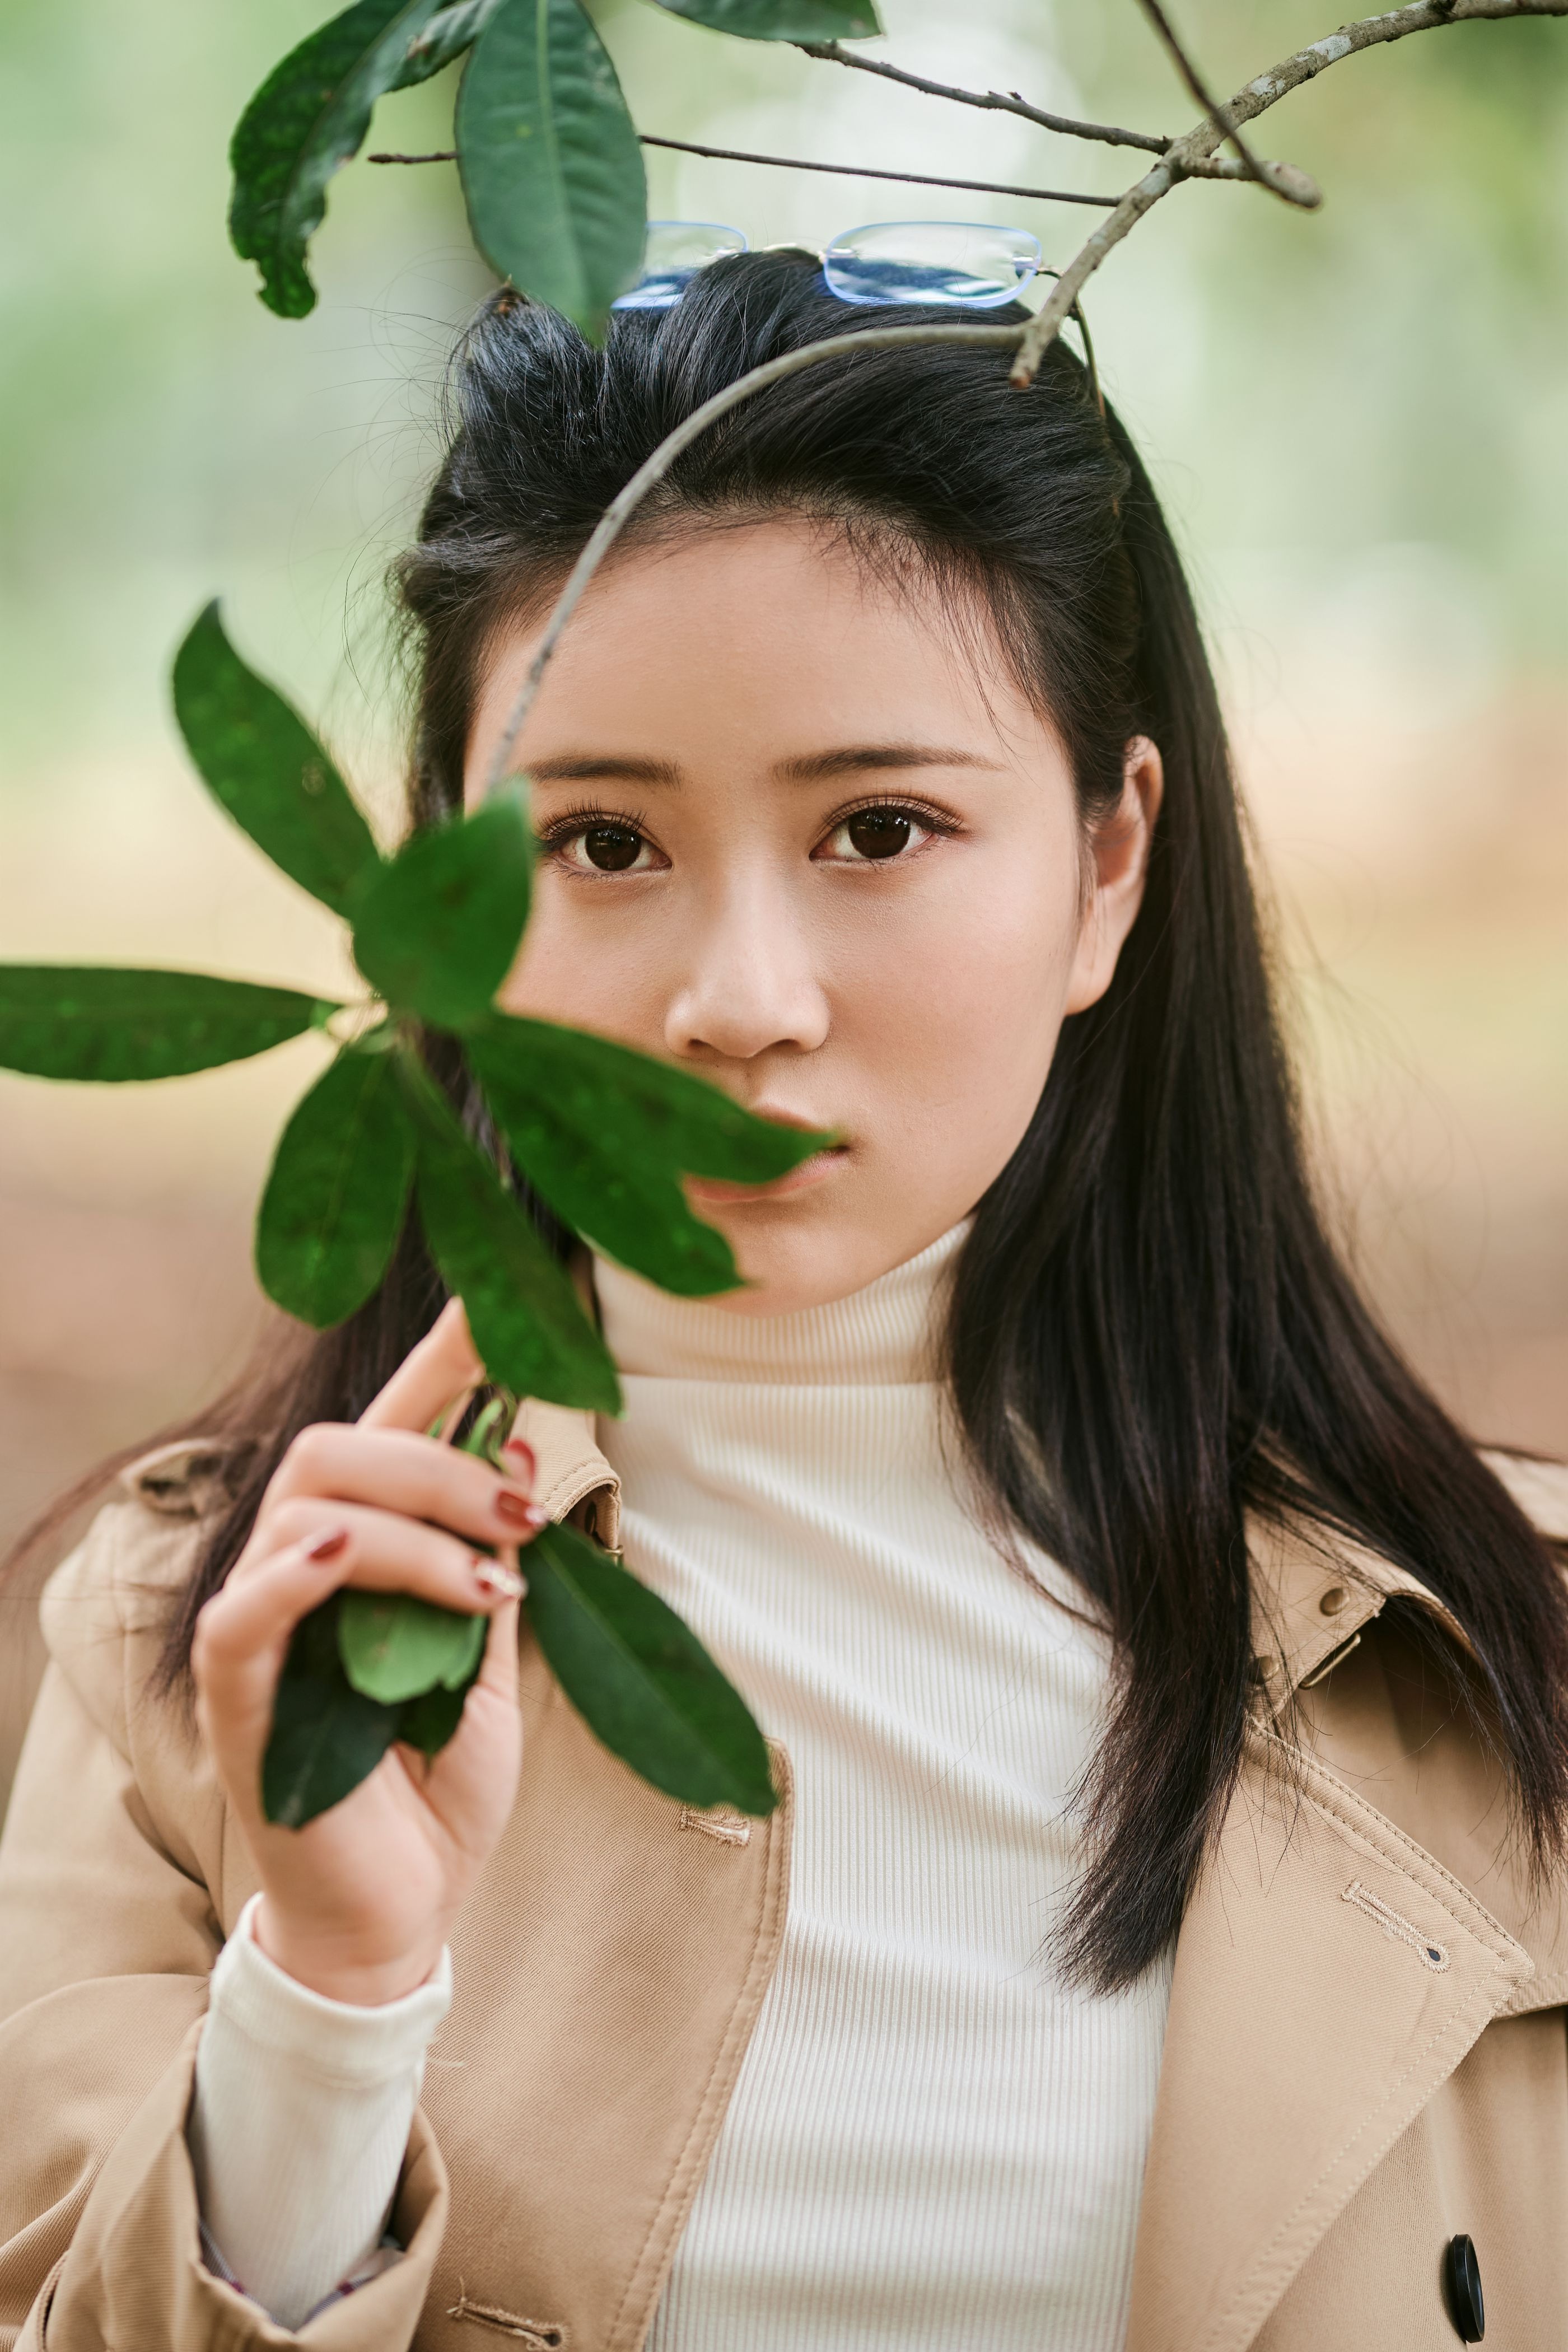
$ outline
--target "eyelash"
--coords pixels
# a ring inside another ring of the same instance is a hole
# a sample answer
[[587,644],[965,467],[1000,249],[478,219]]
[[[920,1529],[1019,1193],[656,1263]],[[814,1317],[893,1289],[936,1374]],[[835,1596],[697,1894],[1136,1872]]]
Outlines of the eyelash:
[[[537,838],[542,854],[557,856],[573,842],[596,828],[635,835],[647,841],[646,820],[643,811],[610,810],[597,804],[581,803],[568,808],[538,832]],[[940,837],[951,837],[963,830],[959,820],[950,813],[925,801],[868,794],[834,813],[823,828],[818,848],[856,817],[877,810],[910,819],[929,834]],[[837,860],[829,862],[877,864],[874,859],[861,861]]]
[[[537,832],[536,838],[542,855],[557,857],[574,840],[595,829],[635,834],[647,841],[645,814],[639,811],[612,811],[597,804],[581,803],[573,805]],[[583,872],[583,868],[572,867],[574,872]],[[614,879],[612,874],[600,878]]]
[[[932,803],[910,798],[869,794],[835,813],[823,830],[822,842],[826,842],[858,816],[879,811],[911,820],[928,834],[940,837],[952,837],[963,829],[958,818]],[[843,863],[893,864],[904,862],[904,856],[884,861],[871,859],[831,861]]]

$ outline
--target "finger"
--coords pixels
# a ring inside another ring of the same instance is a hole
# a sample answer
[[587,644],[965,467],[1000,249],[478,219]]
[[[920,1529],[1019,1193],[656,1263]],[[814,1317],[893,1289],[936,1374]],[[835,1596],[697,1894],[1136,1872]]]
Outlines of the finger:
[[546,1522],[547,1514],[532,1503],[521,1473],[531,1466],[529,1460],[508,1457],[517,1467],[502,1475],[482,1460],[405,1430],[326,1423],[310,1425],[294,1439],[273,1477],[258,1521],[264,1536],[269,1534],[273,1512],[284,1501],[300,1496],[372,1505],[446,1527],[478,1542],[510,1544],[530,1540]]
[[361,1425],[422,1432],[464,1395],[485,1381],[485,1369],[471,1339],[461,1300],[452,1299],[427,1335],[417,1344],[361,1417]]
[[518,1630],[521,1599],[500,1608],[492,1618],[477,1685],[502,1698],[516,1702],[520,1681],[520,1654]]
[[406,1591],[435,1605],[468,1613],[489,1612],[500,1598],[516,1594],[519,1580],[509,1561],[477,1552],[458,1537],[398,1513],[301,1496],[279,1504],[270,1515],[265,1548],[229,1580],[243,1587],[268,1571],[274,1559],[331,1534],[343,1538],[330,1554],[319,1554],[315,1602],[342,1584],[380,1591]]

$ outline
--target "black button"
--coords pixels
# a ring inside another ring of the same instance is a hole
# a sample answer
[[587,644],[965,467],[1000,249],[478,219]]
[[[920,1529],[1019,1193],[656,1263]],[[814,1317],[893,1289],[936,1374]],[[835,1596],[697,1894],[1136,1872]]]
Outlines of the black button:
[[1483,2294],[1478,2258],[1472,2239],[1461,2233],[1448,2242],[1444,2259],[1444,2280],[1450,2317],[1461,2341],[1477,2344],[1483,2339],[1485,2324]]

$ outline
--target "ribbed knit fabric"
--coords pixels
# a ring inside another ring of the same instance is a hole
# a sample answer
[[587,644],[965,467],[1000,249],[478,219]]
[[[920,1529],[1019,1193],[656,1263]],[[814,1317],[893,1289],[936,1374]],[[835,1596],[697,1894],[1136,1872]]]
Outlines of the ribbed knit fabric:
[[423,2074],[426,2047],[451,2004],[451,1967],[445,1949],[432,1979],[399,2000],[372,2009],[339,2003],[308,1990],[269,1960],[251,1933],[258,1895],[246,1905],[213,1969],[187,2133],[205,2233],[218,2271],[287,2327],[294,2328],[376,2255],[403,2158]]
[[1036,1553],[1011,1566],[962,1505],[941,1387],[931,1378],[932,1326],[962,1231],[851,1298],[798,1315],[758,1319],[668,1297],[609,1265],[596,1269],[605,1335],[624,1378],[626,1414],[599,1433],[623,1480],[627,1560],[691,1623],[793,1758],[798,1797],[784,1953],[658,2314],[647,2352],[1115,2352],[1124,2336],[1133,2236],[1168,2005],[1168,1965],[1110,2000],[1068,1989],[1053,1971],[1047,1948],[1082,1858],[1069,1804],[1102,1728],[1109,1652],[1061,1570]]

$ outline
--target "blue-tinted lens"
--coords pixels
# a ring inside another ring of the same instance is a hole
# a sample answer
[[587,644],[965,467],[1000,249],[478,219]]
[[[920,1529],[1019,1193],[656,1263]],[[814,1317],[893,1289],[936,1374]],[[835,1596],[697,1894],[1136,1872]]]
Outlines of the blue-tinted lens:
[[844,301],[861,304],[915,303],[990,308],[1013,300],[1037,272],[1042,257],[1039,242],[1020,229],[976,224],[912,222],[868,224],[836,236],[824,256],[824,275],[828,289]]
[[718,224],[672,221],[648,221],[642,274],[636,285],[614,302],[616,310],[668,307],[675,302],[696,272],[723,256],[746,251],[749,242],[742,231]]

